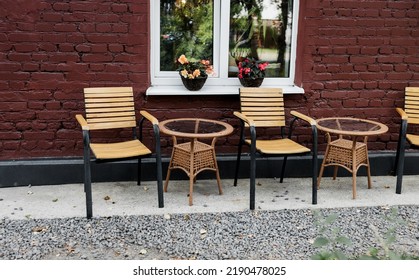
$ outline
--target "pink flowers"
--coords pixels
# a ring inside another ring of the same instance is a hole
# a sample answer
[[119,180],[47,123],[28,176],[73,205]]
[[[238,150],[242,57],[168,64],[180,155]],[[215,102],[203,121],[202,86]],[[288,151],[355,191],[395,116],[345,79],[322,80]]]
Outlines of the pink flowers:
[[265,77],[265,70],[269,63],[267,62],[259,62],[252,58],[243,58],[238,64],[239,71],[238,73],[238,77],[241,78],[253,78],[251,79],[261,78]]
[[265,71],[265,70],[268,65],[268,64],[269,63],[265,62],[258,65],[260,71]]

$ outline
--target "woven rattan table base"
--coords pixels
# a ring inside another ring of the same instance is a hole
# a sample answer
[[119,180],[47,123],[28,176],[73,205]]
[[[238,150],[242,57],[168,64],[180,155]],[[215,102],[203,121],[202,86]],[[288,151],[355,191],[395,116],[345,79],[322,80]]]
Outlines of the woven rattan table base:
[[189,175],[191,168],[191,142],[181,143],[183,144],[177,144],[174,148],[173,157],[172,161],[171,168],[182,168],[187,172],[189,176],[195,177],[198,173],[204,169],[216,170],[215,154],[213,146],[197,141],[194,142],[193,161],[192,163],[193,173]]
[[337,169],[339,166],[344,168],[349,171],[352,175],[353,179],[353,198],[356,199],[356,174],[359,167],[363,166],[367,166],[368,180],[368,187],[371,188],[371,181],[370,176],[368,155],[367,144],[363,142],[356,142],[354,147],[354,141],[340,138],[329,143],[326,152],[324,159],[322,163],[318,180],[318,187],[320,186],[320,182],[323,174],[324,168],[328,166],[335,166],[334,174],[332,179],[336,179],[337,173]]
[[165,184],[164,191],[167,192],[167,188],[170,175],[170,171],[177,168],[182,170],[189,176],[190,180],[189,205],[192,205],[193,186],[193,182],[196,178],[197,174],[204,170],[210,170],[216,172],[217,181],[219,190],[219,194],[222,194],[222,190],[218,167],[216,160],[215,151],[214,147],[205,143],[198,141],[193,141],[193,151],[191,148],[191,142],[187,142],[179,144],[177,144],[173,147],[173,151]]

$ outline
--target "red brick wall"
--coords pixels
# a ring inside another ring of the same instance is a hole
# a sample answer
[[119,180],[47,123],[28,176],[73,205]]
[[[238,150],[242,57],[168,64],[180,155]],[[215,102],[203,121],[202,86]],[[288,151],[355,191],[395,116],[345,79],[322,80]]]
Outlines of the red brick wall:
[[147,0],[100,1],[96,0],[79,1],[21,0],[1,0],[0,5],[0,159],[76,156],[80,156],[82,149],[81,131],[74,119],[74,115],[83,111],[83,103],[82,88],[90,86],[130,85],[134,87],[139,101],[139,106],[144,103],[144,93],[148,85],[148,17],[149,5]]
[[414,0],[399,1],[379,0],[356,1],[344,0],[325,1],[319,0],[303,0],[301,15],[302,30],[299,37],[299,47],[303,48],[299,64],[302,69],[302,84],[306,92],[304,96],[294,98],[297,102],[288,103],[288,106],[295,106],[314,117],[343,116],[353,116],[372,119],[389,125],[389,133],[370,139],[369,150],[396,150],[399,120],[394,108],[403,105],[404,90],[405,86],[419,86],[419,2]]
[[[136,94],[138,108],[145,108],[161,119],[179,116],[196,116],[225,120],[235,125],[239,124],[231,113],[239,107],[237,96],[191,96],[166,97],[144,96],[149,83],[148,69],[149,29],[148,13],[149,5],[148,0],[82,1],[61,1],[1,0],[0,5],[0,159],[81,156],[82,152],[81,132],[74,118],[74,114],[83,112],[82,88],[90,86],[133,86]],[[354,0],[301,0],[297,82],[307,91],[304,95],[286,95],[287,110],[295,109],[317,117],[338,115],[364,117],[381,121],[389,125],[390,132],[371,140],[370,150],[394,150],[397,142],[398,122],[394,107],[403,105],[404,86],[419,86],[419,5],[416,0],[397,1],[387,0],[358,1]],[[238,137],[237,133],[219,141],[218,151],[222,153],[234,153]],[[297,133],[301,141],[309,141],[308,129],[299,129]],[[162,146],[165,152],[169,151],[169,139],[163,138]],[[128,132],[120,131],[114,137],[125,137]],[[147,137],[145,142],[150,143],[151,139]]]

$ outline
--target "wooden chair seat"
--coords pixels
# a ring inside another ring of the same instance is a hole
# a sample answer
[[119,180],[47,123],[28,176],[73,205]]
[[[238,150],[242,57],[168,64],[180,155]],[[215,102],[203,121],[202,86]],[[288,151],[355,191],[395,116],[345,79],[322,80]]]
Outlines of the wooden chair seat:
[[[310,152],[310,149],[288,138],[283,139],[267,140],[256,140],[256,148],[260,153],[267,154],[274,154],[278,155],[293,154],[307,153]],[[251,140],[246,138],[245,142],[249,145],[251,144]]]
[[150,149],[149,149],[142,143],[138,140],[130,140],[132,141],[127,141],[115,143],[91,143],[90,146],[91,149],[97,160],[98,159],[110,159],[125,158],[141,156],[148,155],[152,153]]
[[406,138],[408,142],[409,141],[410,144],[415,146],[419,146],[419,135],[410,134],[406,134]]

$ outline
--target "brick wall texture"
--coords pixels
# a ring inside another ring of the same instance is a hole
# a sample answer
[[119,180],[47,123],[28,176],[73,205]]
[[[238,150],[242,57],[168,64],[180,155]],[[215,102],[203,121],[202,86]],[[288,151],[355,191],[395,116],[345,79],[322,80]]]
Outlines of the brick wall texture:
[[[43,158],[81,157],[82,153],[82,133],[73,115],[84,111],[82,88],[93,86],[130,86],[134,88],[137,108],[146,109],[160,119],[179,117],[204,117],[227,121],[237,128],[238,124],[232,112],[239,109],[238,96],[146,96],[145,92],[149,84],[149,0],[116,0],[112,1],[88,0],[81,1],[73,0],[54,1],[48,0],[0,0],[0,160]],[[380,151],[394,151],[397,144],[399,120],[394,107],[403,107],[404,89],[408,86],[419,86],[419,2],[415,0],[301,0],[297,71],[298,83],[306,90],[304,95],[286,95],[286,110],[298,110],[315,118],[333,116],[353,116],[380,121],[389,126],[389,133],[369,139],[369,149]],[[218,153],[235,153],[239,135],[236,130],[231,136],[218,140]],[[310,142],[310,129],[300,128],[295,131],[300,142]],[[162,147],[165,154],[170,152],[170,138],[162,137]],[[152,148],[152,131],[147,127],[144,141]],[[114,133],[113,138],[121,139],[130,135],[126,130]],[[319,137],[320,151],[325,149],[324,138]],[[267,135],[273,131],[263,131]]]

